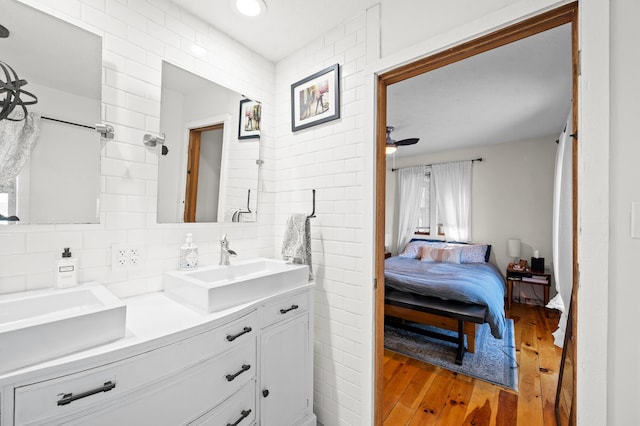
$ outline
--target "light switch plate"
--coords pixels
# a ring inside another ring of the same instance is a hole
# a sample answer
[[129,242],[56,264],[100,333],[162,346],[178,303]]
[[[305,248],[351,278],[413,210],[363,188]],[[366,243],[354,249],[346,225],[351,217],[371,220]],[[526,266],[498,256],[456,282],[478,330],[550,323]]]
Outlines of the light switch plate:
[[631,238],[640,239],[640,202],[631,202]]

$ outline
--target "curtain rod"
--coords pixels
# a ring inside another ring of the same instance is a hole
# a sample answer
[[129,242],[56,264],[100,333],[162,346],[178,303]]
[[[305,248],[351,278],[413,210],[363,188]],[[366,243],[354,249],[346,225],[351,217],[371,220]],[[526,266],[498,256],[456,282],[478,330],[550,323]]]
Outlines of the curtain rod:
[[[466,160],[454,161],[438,163],[429,164],[423,165],[428,167],[430,166],[437,165],[454,163],[467,161],[476,162],[482,162],[483,158],[482,157],[470,160]],[[392,168],[391,171],[394,172],[398,170],[411,167],[416,167],[414,166],[407,166],[409,167],[397,168]]]
[[49,117],[45,116],[41,116],[41,119],[67,124],[75,126],[89,129],[94,130],[101,134],[103,138],[104,137],[109,139],[113,139],[114,135],[114,130],[113,126],[109,125],[110,124],[99,123],[94,126],[86,125],[54,118]]
[[43,116],[40,118],[48,120],[67,124],[76,126],[90,129],[95,130],[95,126],[91,126],[72,122],[58,119],[45,116]]

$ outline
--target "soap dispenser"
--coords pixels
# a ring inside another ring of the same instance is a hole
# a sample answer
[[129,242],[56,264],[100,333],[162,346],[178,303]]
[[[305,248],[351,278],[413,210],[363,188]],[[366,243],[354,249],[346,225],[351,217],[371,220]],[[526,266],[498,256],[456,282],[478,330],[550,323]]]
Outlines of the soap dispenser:
[[186,239],[185,244],[181,246],[180,255],[180,269],[185,270],[195,269],[198,265],[198,250],[197,246],[193,244],[192,233],[186,234]]
[[73,258],[69,248],[68,247],[63,250],[61,259],[57,261],[56,284],[56,288],[68,288],[77,285],[77,273],[78,259]]

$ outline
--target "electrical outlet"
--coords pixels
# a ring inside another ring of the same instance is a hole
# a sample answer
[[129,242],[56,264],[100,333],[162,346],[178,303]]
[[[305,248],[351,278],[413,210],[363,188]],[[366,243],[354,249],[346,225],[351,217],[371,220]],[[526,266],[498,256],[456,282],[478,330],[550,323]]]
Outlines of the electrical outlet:
[[112,248],[112,269],[126,269],[130,267],[136,267],[142,264],[143,260],[143,250],[142,246],[114,245]]
[[125,246],[121,245],[112,246],[112,269],[126,269],[128,262],[128,250]]
[[138,246],[133,246],[129,248],[128,257],[128,262],[131,267],[139,266],[142,262],[143,258],[143,252],[142,247]]

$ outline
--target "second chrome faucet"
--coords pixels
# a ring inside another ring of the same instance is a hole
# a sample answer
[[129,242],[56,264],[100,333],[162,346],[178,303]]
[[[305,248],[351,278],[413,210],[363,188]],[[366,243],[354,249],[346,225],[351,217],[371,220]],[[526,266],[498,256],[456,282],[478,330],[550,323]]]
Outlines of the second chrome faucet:
[[233,250],[229,248],[229,242],[227,238],[227,234],[224,234],[220,241],[221,246],[220,257],[220,265],[230,265],[229,258],[237,256],[237,253]]

